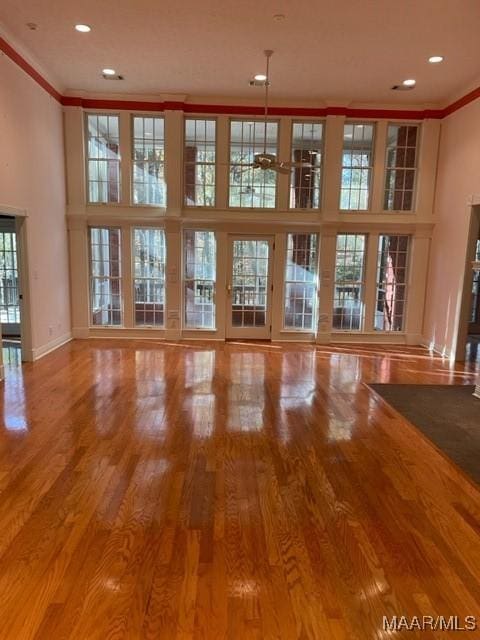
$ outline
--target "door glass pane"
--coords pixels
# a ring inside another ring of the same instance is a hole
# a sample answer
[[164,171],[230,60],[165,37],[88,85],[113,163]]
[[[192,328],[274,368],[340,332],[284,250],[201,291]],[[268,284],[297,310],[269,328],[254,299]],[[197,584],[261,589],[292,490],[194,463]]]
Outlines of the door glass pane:
[[2,324],[16,324],[20,322],[20,313],[18,283],[17,256],[16,249],[16,236],[15,232],[0,232],[0,320]]
[[232,301],[232,326],[237,327],[264,327],[266,323],[269,245],[267,240],[233,240]]

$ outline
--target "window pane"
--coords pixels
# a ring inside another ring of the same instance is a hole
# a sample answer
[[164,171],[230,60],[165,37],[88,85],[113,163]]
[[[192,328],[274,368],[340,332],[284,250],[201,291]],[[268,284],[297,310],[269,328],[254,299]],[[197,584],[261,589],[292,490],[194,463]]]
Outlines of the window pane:
[[292,163],[309,163],[312,167],[292,167],[290,189],[290,208],[310,209],[320,207],[321,179],[321,170],[323,155],[323,123],[317,122],[294,122],[292,128]]
[[133,204],[151,205],[161,207],[166,207],[166,187],[164,171],[164,117],[151,117],[135,116],[133,120],[132,175]]
[[184,235],[184,265],[185,327],[196,329],[215,329],[215,293],[216,271],[216,242],[215,233],[211,231],[199,231],[187,230]]
[[287,234],[287,252],[285,276],[285,294],[284,327],[289,329],[315,331],[315,327],[317,295],[317,234]]
[[140,326],[164,326],[165,300],[165,276],[166,254],[165,233],[163,229],[153,228],[135,228],[133,237],[134,295],[135,313],[135,325]]
[[417,168],[417,146],[419,125],[389,124],[387,132],[386,165],[385,176],[384,209],[397,211],[412,210],[413,206],[413,194],[415,185]]
[[381,235],[379,239],[377,267],[377,292],[374,324],[375,330],[386,331],[402,331],[403,327],[406,301],[408,256],[410,237],[406,236],[397,236]]
[[193,119],[187,118],[185,122],[184,174],[185,204],[190,206],[215,207],[215,182],[216,136],[216,120]]
[[335,274],[335,284],[333,318],[333,330],[360,331],[363,325],[364,307],[363,300],[365,257],[366,237],[362,234],[338,234],[337,239]]
[[122,325],[121,270],[121,233],[119,228],[90,228],[90,268],[92,325]]
[[340,204],[340,210],[367,210],[369,206],[370,185],[373,166],[373,151],[374,125],[366,123],[349,123],[344,125]]
[[120,163],[119,140],[119,116],[92,114],[87,114],[87,161],[88,183],[88,200],[92,203],[120,202]]
[[0,320],[2,324],[16,324],[20,322],[19,290],[18,285],[18,275],[16,245],[16,236],[15,232],[2,231],[0,234]]
[[[268,122],[265,131],[265,122],[231,121],[230,130],[230,182],[229,205],[233,207],[266,208],[274,208],[276,203],[276,193],[277,175],[275,171],[251,167],[256,154],[264,153],[277,155],[277,146],[278,124],[274,122]],[[266,132],[266,146],[264,143]]]

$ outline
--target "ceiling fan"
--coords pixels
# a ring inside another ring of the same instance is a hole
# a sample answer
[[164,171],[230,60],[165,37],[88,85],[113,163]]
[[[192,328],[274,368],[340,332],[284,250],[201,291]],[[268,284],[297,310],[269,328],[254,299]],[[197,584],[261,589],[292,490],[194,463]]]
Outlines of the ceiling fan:
[[273,170],[281,174],[289,174],[292,168],[312,168],[312,164],[308,162],[302,162],[282,161],[278,160],[275,154],[267,153],[267,134],[268,112],[268,104],[270,80],[269,71],[270,58],[274,54],[273,50],[265,50],[264,52],[266,59],[266,68],[265,79],[263,82],[265,89],[264,116],[264,131],[263,152],[255,154],[251,165],[246,165],[254,169],[269,170]]

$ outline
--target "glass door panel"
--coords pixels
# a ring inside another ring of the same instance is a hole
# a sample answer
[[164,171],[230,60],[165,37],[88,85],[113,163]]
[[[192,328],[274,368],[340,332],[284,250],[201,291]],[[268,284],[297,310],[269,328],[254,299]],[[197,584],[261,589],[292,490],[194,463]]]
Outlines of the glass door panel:
[[271,294],[271,261],[273,245],[273,239],[269,237],[254,237],[241,236],[231,238],[230,245],[230,257],[229,264],[230,278],[227,288],[227,338],[253,338],[266,339],[270,338]]

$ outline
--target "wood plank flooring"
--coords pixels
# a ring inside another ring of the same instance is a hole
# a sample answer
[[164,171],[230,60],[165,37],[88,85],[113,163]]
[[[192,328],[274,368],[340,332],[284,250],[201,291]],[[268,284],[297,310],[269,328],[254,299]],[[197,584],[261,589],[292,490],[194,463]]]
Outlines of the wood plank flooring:
[[[8,366],[0,391],[0,638],[16,640],[141,640],[360,640],[392,637],[382,628],[383,616],[477,616],[480,626],[480,492],[456,467],[364,384],[370,382],[472,384],[474,367],[453,366],[419,348],[335,347],[242,343],[166,343],[146,341],[74,341],[34,364]],[[420,638],[476,637],[471,632],[422,632]],[[397,637],[418,637],[413,631]]]

